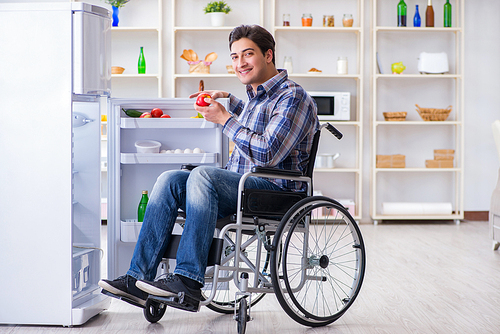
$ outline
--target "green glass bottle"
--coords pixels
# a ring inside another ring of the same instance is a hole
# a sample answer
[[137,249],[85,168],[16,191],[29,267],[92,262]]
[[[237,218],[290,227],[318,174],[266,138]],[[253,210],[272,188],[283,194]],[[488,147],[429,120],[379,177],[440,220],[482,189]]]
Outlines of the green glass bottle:
[[143,222],[144,216],[145,214],[148,201],[148,192],[149,191],[145,190],[143,192],[142,190],[142,195],[138,208],[138,222]]
[[143,49],[143,47],[140,47],[140,53],[138,61],[138,73],[141,74],[145,74],[146,72],[146,64]]
[[444,5],[444,27],[452,27],[452,7],[449,1],[450,0],[447,0],[445,4]]
[[407,25],[407,6],[404,0],[400,0],[400,1],[397,6],[398,22],[398,27],[406,27]]

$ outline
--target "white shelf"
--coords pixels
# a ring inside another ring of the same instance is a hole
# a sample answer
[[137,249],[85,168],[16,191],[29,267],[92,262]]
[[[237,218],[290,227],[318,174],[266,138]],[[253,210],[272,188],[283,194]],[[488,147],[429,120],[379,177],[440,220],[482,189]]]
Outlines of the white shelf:
[[225,31],[230,32],[230,31],[235,28],[231,26],[227,26],[217,27],[208,26],[200,27],[202,26],[196,27],[186,27],[176,26],[172,28],[174,32],[181,31],[188,31],[192,32],[201,31]]
[[445,125],[460,125],[463,123],[460,121],[376,121],[375,120],[374,125],[379,126],[379,125],[383,126],[387,125],[402,126],[410,126],[414,125],[421,126]]
[[124,164],[209,164],[217,162],[218,153],[183,153],[179,154],[171,153],[121,153],[121,163]]
[[375,172],[461,172],[461,168],[436,168],[414,167],[406,167],[404,168],[374,168]]
[[237,78],[235,74],[228,74],[230,73],[224,74],[201,74],[195,73],[197,74],[174,74],[173,77],[174,79],[181,78]]
[[275,31],[294,31],[321,32],[344,33],[354,33],[359,34],[362,30],[362,28],[358,27],[318,27],[310,26],[312,27],[294,26],[275,26]]
[[361,172],[361,170],[357,168],[315,168],[314,171],[316,173],[356,173],[360,174]]
[[156,128],[173,128],[177,129],[181,128],[200,129],[216,128],[217,124],[209,122],[202,118],[134,118],[130,118],[122,117],[120,121],[120,127],[124,129]]
[[[361,75],[357,74],[340,75],[336,74],[316,73],[292,73],[288,75],[291,78],[330,78],[349,79],[361,80]],[[236,74],[232,74],[226,73],[228,74],[174,74],[174,79],[177,78],[237,78]]]
[[112,78],[149,78],[160,79],[161,77],[160,75],[156,74],[112,74]]
[[452,27],[444,28],[446,27],[400,27],[380,26],[376,26],[378,27],[374,27],[374,31],[379,32],[385,32],[383,31],[392,32],[454,32],[454,33],[463,31],[462,28]]
[[375,220],[454,220],[463,219],[463,216],[458,214],[444,215],[389,215],[375,214],[377,215],[372,215],[372,219]]
[[139,32],[144,32],[151,31],[160,32],[161,29],[157,27],[113,27],[111,28],[112,32],[132,32],[136,31]]
[[457,74],[375,74],[374,77],[375,79],[384,78],[397,79],[395,80],[406,79],[416,79],[414,78],[421,79],[460,79],[464,76]]

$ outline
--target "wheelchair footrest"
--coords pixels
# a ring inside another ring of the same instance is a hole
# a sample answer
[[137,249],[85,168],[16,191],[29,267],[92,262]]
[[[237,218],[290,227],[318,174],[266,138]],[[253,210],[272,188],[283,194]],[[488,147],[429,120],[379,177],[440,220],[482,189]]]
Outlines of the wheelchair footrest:
[[140,304],[133,300],[129,298],[124,296],[120,296],[112,293],[106,290],[102,289],[101,293],[114,298],[121,300],[137,307],[143,308],[144,310],[145,306]]
[[192,312],[198,312],[200,308],[200,301],[190,297],[183,292],[179,292],[177,296],[164,297],[160,296],[149,295],[148,299],[161,303],[163,303],[171,307],[172,307]]

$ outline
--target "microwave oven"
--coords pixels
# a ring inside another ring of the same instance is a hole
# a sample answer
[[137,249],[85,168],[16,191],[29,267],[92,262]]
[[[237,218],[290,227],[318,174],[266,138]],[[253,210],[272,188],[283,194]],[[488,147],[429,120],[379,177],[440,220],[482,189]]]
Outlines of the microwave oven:
[[348,92],[322,92],[308,92],[310,96],[314,99],[317,105],[317,112],[319,120],[337,120],[350,121],[350,100],[351,94]]

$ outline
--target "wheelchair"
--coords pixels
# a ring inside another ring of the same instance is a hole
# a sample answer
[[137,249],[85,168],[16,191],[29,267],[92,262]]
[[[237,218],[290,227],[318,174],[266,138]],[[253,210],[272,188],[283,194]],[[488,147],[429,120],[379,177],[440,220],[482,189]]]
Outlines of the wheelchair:
[[[328,325],[340,318],[354,302],[362,285],[366,265],[365,249],[360,229],[348,210],[335,200],[321,196],[312,196],[312,175],[321,131],[324,127],[341,140],[342,134],[329,123],[325,123],[315,134],[311,153],[305,173],[269,168],[255,167],[241,178],[238,189],[239,195],[237,211],[234,215],[218,220],[215,235],[211,246],[202,294],[204,298],[201,302],[192,300],[182,292],[173,297],[149,296],[145,306],[137,305],[144,308],[144,316],[151,323],[159,321],[169,306],[195,312],[205,306],[219,313],[232,314],[237,323],[237,334],[245,334],[247,322],[251,320],[251,308],[269,293],[274,293],[284,311],[293,319],[303,325],[313,327]],[[308,189],[304,192],[286,192],[250,189],[244,189],[245,180],[250,176],[287,179],[305,182]],[[169,270],[168,259],[174,259],[181,235],[172,235],[170,244],[160,265],[166,275]],[[178,221],[182,226],[182,216]]]

